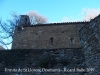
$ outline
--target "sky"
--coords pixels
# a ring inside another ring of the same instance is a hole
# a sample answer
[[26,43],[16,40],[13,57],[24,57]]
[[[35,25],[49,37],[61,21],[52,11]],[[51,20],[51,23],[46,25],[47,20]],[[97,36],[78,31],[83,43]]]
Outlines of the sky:
[[[82,21],[83,17],[83,14],[82,14],[84,11],[87,12],[87,16],[83,19],[87,19],[89,15],[90,16],[97,16],[94,14],[100,14],[100,0],[0,0],[0,20],[1,18],[4,22],[5,21],[9,19],[11,19],[11,14],[12,12],[16,12],[19,15],[25,14],[30,11],[35,11],[39,13],[41,15],[45,16],[48,20],[47,24],[48,23],[59,22],[74,21]],[[10,45],[9,48],[11,47]]]
[[36,11],[40,14],[44,16],[48,19],[48,23],[55,22],[61,22],[65,20],[69,20],[67,19],[71,20],[73,19],[81,21],[82,19],[82,13],[83,9],[100,9],[100,0],[0,0],[0,18],[2,18],[4,20],[11,18],[11,13],[14,12],[15,12],[20,15],[23,14],[25,14],[30,11]]

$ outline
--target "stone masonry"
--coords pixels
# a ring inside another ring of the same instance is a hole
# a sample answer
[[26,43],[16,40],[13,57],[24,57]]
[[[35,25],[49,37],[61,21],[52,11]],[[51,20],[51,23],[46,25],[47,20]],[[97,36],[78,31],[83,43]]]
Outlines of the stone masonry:
[[80,42],[79,36],[78,33],[79,29],[84,25],[88,23],[89,22],[74,22],[70,23],[57,23],[57,24],[55,23],[51,24],[37,25],[25,26],[24,24],[23,29],[23,30],[19,32],[18,27],[16,27],[15,32],[13,38],[12,50],[13,49],[49,49],[64,48],[79,48],[81,47]]
[[[71,75],[84,75],[85,72],[80,72],[76,71],[78,72],[73,71],[72,73],[70,72],[65,71],[67,72],[62,71],[64,70],[64,68],[68,69],[81,68],[86,68],[85,59],[83,52],[82,53],[81,48],[70,48],[68,49],[35,49],[31,50],[27,49],[26,50],[24,49],[16,50],[0,51],[0,55],[2,55],[2,57],[0,57],[0,74],[5,75],[62,75],[66,74]],[[16,71],[16,69],[20,69],[18,68],[23,69],[29,69],[27,68],[36,69],[40,69],[42,70],[43,68],[48,69],[60,69],[59,73],[58,71],[52,72],[47,71],[49,72],[44,71],[40,72],[41,71],[33,71],[35,72],[29,71],[24,71],[26,72],[22,71]],[[15,70],[11,70],[9,71],[5,69],[7,69],[15,69]]]
[[83,47],[83,49],[82,49],[84,53],[87,66],[90,67],[94,67],[95,69],[95,70],[92,74],[91,72],[87,74],[90,75],[99,75],[100,73],[100,15],[98,16],[94,19],[89,22],[91,23],[86,24],[80,31],[80,35],[81,43]]
[[[0,50],[0,75],[100,75],[100,15],[98,16],[89,22],[80,22],[60,23],[46,24],[31,26],[21,26],[20,28],[16,27],[14,35],[13,40],[12,50]],[[30,69],[32,70],[27,70]]]

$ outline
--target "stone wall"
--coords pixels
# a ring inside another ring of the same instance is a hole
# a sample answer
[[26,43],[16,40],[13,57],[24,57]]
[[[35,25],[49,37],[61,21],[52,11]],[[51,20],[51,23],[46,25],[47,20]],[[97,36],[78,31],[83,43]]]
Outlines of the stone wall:
[[84,75],[85,72],[73,72],[75,71],[71,72],[64,71],[63,72],[64,68],[68,69],[81,68],[86,68],[86,65],[84,64],[85,58],[84,60],[84,55],[81,49],[79,48],[70,48],[72,49],[68,48],[70,49],[39,49],[27,50],[29,49],[25,50],[21,49],[22,50],[10,50],[6,51],[4,50],[0,50],[0,74],[5,75],[15,75],[19,73],[17,72],[10,72],[6,71],[5,73],[5,69],[20,69],[18,68],[23,69],[23,68],[26,69],[24,68],[41,69],[43,68],[48,69],[58,69],[63,70],[59,72],[55,71],[57,72],[47,72],[47,73],[43,71],[44,72],[38,72],[40,71],[36,72],[19,72],[20,74],[18,75],[26,75],[24,74],[31,75],[42,75],[40,74],[45,75],[65,75],[63,74],[72,75]]
[[[14,35],[13,46],[11,47],[15,50],[10,50],[4,51],[6,50],[0,50],[0,74],[3,75],[43,75],[100,75],[100,14],[99,16],[89,22],[81,23],[74,23],[74,26],[73,23],[67,23],[67,25],[62,25],[66,23],[64,23],[46,26],[47,24],[40,27],[41,26],[36,26],[24,27],[24,30],[20,31],[15,30],[15,34],[17,35]],[[32,73],[32,72],[10,72],[5,72],[5,68],[8,69],[21,69],[25,68],[40,69],[44,68],[47,69],[56,69],[56,72],[45,72],[40,70]],[[73,42],[73,46],[69,46],[68,38],[73,38],[76,40]],[[48,39],[49,41],[50,37],[53,37],[53,45],[49,46],[50,45]],[[31,49],[33,48],[39,48],[37,49]],[[50,49],[50,48],[54,48],[55,49]],[[24,37],[25,39],[22,38]],[[81,42],[81,47],[80,45]],[[32,46],[35,45],[37,46]],[[47,48],[49,49],[44,49]],[[75,67],[75,72],[74,70]],[[52,28],[49,28],[50,27]],[[29,30],[31,31],[28,31]],[[42,37],[39,37],[40,36]],[[18,50],[19,49],[21,50]]]
[[98,16],[94,19],[89,22],[91,23],[86,24],[80,31],[81,43],[83,47],[83,49],[82,49],[84,53],[86,59],[86,63],[88,67],[91,67],[95,69],[95,71],[93,72],[89,72],[88,75],[100,75],[100,15]]
[[24,30],[20,31],[19,32],[18,27],[16,27],[15,32],[13,38],[12,50],[13,49],[49,49],[64,48],[77,48],[81,47],[78,33],[79,29],[83,26],[89,22],[75,22],[73,23],[60,23],[48,24],[42,25],[44,24],[40,25],[30,26],[24,26],[22,29]]

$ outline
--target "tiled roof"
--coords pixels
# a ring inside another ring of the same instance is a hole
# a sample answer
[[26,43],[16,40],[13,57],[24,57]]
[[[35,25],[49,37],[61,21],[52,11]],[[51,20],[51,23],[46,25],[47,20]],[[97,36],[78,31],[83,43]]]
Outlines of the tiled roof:
[[39,26],[47,26],[50,25],[48,26],[57,25],[66,25],[73,24],[71,25],[80,24],[86,24],[90,22],[88,21],[84,21],[82,22],[67,22],[55,23],[51,23],[41,24],[29,25],[24,26],[24,27],[28,27]]

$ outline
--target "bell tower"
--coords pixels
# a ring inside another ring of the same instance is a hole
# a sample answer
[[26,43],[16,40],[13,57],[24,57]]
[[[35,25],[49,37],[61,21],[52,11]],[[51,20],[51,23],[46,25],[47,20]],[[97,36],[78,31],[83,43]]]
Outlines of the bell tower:
[[25,28],[22,26],[27,26],[31,25],[30,22],[29,16],[27,15],[20,15],[20,21],[18,26],[17,29],[18,32],[20,32]]
[[28,15],[21,15],[19,25],[21,26],[25,26],[30,25],[30,20]]

